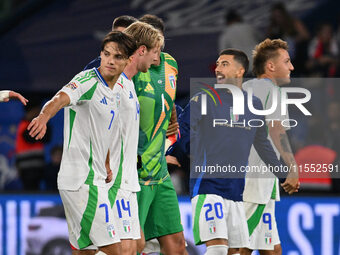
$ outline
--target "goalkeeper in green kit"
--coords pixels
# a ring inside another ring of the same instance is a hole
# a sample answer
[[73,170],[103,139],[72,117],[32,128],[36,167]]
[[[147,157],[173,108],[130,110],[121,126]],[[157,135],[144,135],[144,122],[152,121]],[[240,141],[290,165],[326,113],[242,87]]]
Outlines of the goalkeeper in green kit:
[[[178,69],[175,59],[166,53],[160,52],[159,62],[154,64],[146,73],[139,73],[133,77],[136,92],[140,105],[140,123],[138,153],[138,168],[139,182],[141,186],[141,191],[137,194],[138,200],[140,224],[145,236],[146,241],[157,238],[160,244],[160,249],[161,253],[166,255],[187,254],[185,247],[185,242],[180,218],[180,214],[177,196],[168,171],[165,156],[165,142],[169,123],[175,123],[177,122],[174,104],[176,89],[176,84]],[[143,15],[140,21],[150,24],[163,33],[164,29],[163,21],[159,18],[153,15]],[[143,245],[139,246],[139,251]],[[172,124],[177,128],[176,124]]]

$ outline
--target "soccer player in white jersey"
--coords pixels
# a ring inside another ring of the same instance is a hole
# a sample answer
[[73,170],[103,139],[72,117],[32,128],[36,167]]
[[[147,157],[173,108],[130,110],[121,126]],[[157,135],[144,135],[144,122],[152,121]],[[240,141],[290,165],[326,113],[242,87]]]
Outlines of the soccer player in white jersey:
[[129,58],[136,49],[135,41],[130,36],[120,32],[110,32],[103,40],[101,50],[101,67],[84,71],[78,74],[49,101],[45,105],[38,116],[28,125],[29,134],[36,139],[40,139],[45,135],[47,123],[61,108],[65,107],[64,126],[64,147],[61,165],[58,177],[58,187],[64,207],[69,229],[69,238],[74,254],[121,254],[121,246],[116,223],[110,206],[112,202],[108,195],[107,183],[112,178],[112,174],[107,166],[113,139],[119,128],[119,124],[117,120],[119,116],[120,94],[113,90],[117,80],[130,60]]
[[[293,169],[297,169],[296,163],[289,142],[285,128],[282,126],[281,121],[288,118],[288,111],[286,116],[281,116],[281,107],[279,86],[290,83],[290,74],[294,69],[288,53],[288,46],[286,42],[279,39],[272,40],[266,39],[255,47],[253,55],[253,71],[257,78],[248,81],[243,84],[243,89],[252,88],[253,94],[261,100],[264,109],[270,109],[272,105],[272,101],[276,90],[278,100],[277,109],[271,114],[266,117],[270,140],[278,158],[281,156],[285,163]],[[241,250],[243,254],[251,254],[252,250],[259,250],[261,255],[280,255],[282,251],[275,218],[275,201],[279,201],[279,185],[278,180],[269,170],[266,174],[251,172],[247,173],[243,198],[246,214],[250,239],[250,246],[246,249]],[[254,166],[263,171],[265,168],[265,164],[260,158],[253,146],[249,158],[249,166]],[[291,194],[299,189],[298,174],[293,172],[288,180],[296,189],[289,192]],[[263,179],[257,176],[265,176]],[[286,190],[285,186],[282,187]]]
[[120,124],[121,147],[114,142],[111,152],[110,161],[110,165],[113,172],[114,181],[111,183],[112,187],[110,191],[113,195],[117,193],[116,198],[116,202],[113,209],[118,225],[117,229],[121,240],[123,255],[135,255],[137,252],[137,239],[141,238],[138,214],[137,192],[140,191],[137,169],[137,154],[139,131],[139,104],[132,79],[138,72],[145,72],[149,69],[151,65],[158,61],[161,47],[164,42],[164,37],[152,26],[142,22],[135,22],[125,29],[123,32],[129,35],[137,41],[137,51],[131,56],[131,61],[124,70],[124,72],[120,77],[114,90],[120,90],[120,115],[118,119]]
[[25,98],[19,93],[13,91],[7,90],[1,90],[0,93],[0,102],[7,102],[11,99],[15,99],[14,98],[20,101],[21,101],[22,104],[25,105],[27,104],[28,100]]

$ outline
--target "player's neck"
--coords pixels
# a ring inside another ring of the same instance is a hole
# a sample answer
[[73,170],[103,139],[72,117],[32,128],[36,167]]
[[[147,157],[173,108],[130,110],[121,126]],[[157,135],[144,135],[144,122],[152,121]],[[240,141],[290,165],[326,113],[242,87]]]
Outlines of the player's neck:
[[98,70],[100,74],[107,84],[110,89],[113,89],[114,86],[120,75],[121,74],[112,76],[106,76],[106,75],[102,73],[101,69],[99,66]]
[[130,63],[125,67],[124,72],[127,77],[129,78],[127,79],[132,79],[132,77],[136,75],[138,73],[137,62],[136,58],[134,57],[133,57]]
[[263,74],[257,77],[259,79],[267,79],[271,80],[272,83],[276,85],[277,85],[276,79],[270,75],[265,73],[266,74]]
[[105,79],[105,76],[104,78],[106,82],[110,89],[114,89],[113,88],[119,77],[120,76],[114,76],[113,78],[109,79]]

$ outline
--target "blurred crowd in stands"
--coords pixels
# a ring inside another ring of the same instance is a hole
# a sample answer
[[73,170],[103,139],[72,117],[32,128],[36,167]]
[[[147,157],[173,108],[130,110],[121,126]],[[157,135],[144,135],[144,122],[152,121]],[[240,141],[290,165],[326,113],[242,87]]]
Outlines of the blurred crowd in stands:
[[[276,3],[272,6],[269,23],[265,31],[258,31],[250,24],[244,22],[241,15],[235,10],[227,10],[225,16],[225,28],[222,32],[217,43],[217,52],[226,48],[237,48],[245,52],[251,61],[252,51],[257,43],[266,38],[280,38],[288,42],[290,55],[294,66],[292,77],[296,78],[297,86],[306,88],[311,91],[312,99],[308,106],[313,115],[307,117],[297,113],[295,109],[289,109],[290,117],[297,120],[299,124],[296,128],[292,128],[288,133],[293,150],[298,164],[310,164],[315,163],[339,165],[340,157],[340,87],[337,83],[340,72],[340,15],[338,27],[333,27],[333,24],[320,22],[315,30],[309,31],[302,21],[290,14],[283,3]],[[16,174],[8,173],[2,157],[0,157],[0,190],[22,190],[35,191],[40,190],[57,192],[57,185],[56,181],[62,153],[62,147],[56,143],[51,150],[47,162],[46,157],[45,144],[49,143],[49,135],[43,140],[38,142],[29,137],[26,130],[27,125],[38,113],[42,105],[26,106],[24,117],[16,128],[15,161],[10,168],[17,169]],[[310,179],[302,178],[301,192],[309,191],[340,193],[339,177],[334,172],[328,176],[317,179]],[[179,194],[187,194],[189,173],[187,167],[179,168],[170,164],[169,169],[172,176],[174,185]],[[247,77],[253,77],[250,72]]]

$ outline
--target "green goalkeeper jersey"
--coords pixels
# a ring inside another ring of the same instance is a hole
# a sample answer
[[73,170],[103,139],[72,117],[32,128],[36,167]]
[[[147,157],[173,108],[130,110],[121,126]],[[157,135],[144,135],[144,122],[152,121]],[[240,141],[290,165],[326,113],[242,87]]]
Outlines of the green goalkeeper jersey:
[[169,176],[165,156],[165,147],[166,133],[171,115],[172,110],[174,103],[176,91],[176,83],[178,71],[177,63],[173,57],[166,53],[162,52],[160,56],[160,66],[152,66],[146,73],[139,72],[133,79],[137,96],[140,104],[140,125],[139,129],[138,158],[138,171],[140,184],[145,185],[153,185],[162,182]]

